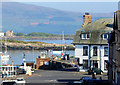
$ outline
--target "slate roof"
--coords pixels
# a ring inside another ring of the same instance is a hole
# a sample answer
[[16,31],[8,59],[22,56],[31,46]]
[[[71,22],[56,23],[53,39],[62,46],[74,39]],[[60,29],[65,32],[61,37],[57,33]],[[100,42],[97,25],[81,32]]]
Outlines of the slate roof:
[[[103,18],[96,20],[96,21],[91,23],[87,25],[82,28],[78,29],[76,32],[72,43],[77,45],[82,44],[108,44],[108,40],[103,40],[102,35],[102,34],[106,33],[110,33],[113,29],[113,23],[114,19],[112,18]],[[86,40],[81,39],[81,33],[89,33],[90,35],[90,39]]]

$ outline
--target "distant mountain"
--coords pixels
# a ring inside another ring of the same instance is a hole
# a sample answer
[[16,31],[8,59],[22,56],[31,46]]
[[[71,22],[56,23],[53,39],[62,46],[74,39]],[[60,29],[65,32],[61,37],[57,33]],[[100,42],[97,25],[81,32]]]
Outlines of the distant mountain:
[[[81,27],[82,21],[83,23],[82,17],[84,13],[78,12],[80,13],[74,12],[68,12],[51,8],[40,6],[30,5],[21,3],[13,2],[3,2],[2,5],[2,20],[3,30],[4,32],[11,29],[12,30],[15,32],[21,32],[25,33],[36,32],[41,32],[57,34],[61,34],[63,30],[66,34],[74,34],[77,29]],[[113,17],[113,13],[92,13],[93,19],[94,22],[96,19],[109,17]]]

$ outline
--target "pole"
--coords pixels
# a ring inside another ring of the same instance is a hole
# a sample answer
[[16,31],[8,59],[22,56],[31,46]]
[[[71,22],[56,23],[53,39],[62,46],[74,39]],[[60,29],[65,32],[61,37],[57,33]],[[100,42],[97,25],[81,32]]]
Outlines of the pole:
[[63,36],[63,54],[65,50],[65,42],[64,35],[64,31],[62,32]]
[[32,50],[33,50],[33,63],[34,61],[34,46]]
[[6,37],[5,38],[5,55],[7,52],[7,48]]
[[0,36],[0,49],[1,53],[0,51],[1,61],[1,73],[2,71],[2,36]]

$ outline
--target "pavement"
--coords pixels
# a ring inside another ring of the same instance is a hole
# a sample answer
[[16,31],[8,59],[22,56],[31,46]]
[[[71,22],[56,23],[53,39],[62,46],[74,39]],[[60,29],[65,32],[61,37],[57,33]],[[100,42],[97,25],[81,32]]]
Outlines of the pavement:
[[[27,83],[71,83],[75,81],[79,81],[83,76],[87,76],[92,77],[92,75],[88,75],[87,72],[77,72],[73,70],[72,71],[64,70],[35,70],[35,71],[32,76],[24,75],[19,75],[20,77],[24,77]],[[102,75],[96,75],[96,77],[98,80],[101,76],[103,78],[101,79],[107,80],[108,78],[106,74],[105,73]]]

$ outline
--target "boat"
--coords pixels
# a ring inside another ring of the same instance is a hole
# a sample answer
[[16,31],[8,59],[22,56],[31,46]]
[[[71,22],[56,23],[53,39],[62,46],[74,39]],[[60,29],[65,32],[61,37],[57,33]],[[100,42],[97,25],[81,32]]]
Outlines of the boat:
[[22,78],[12,77],[8,77],[10,78],[4,78],[2,82],[2,85],[15,85],[16,84],[25,85],[26,82],[25,82],[24,78],[20,77]]
[[[7,53],[7,48],[6,37],[5,38],[5,42],[4,46],[5,48],[5,52],[3,54],[2,49],[1,47],[1,53],[0,51],[1,55],[1,64],[3,65],[4,63],[4,65],[8,64],[9,59],[9,55]],[[1,39],[2,39],[2,38],[1,37]],[[2,45],[1,44],[1,46],[2,46]]]

